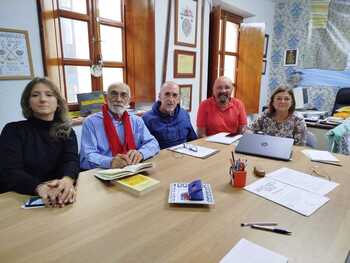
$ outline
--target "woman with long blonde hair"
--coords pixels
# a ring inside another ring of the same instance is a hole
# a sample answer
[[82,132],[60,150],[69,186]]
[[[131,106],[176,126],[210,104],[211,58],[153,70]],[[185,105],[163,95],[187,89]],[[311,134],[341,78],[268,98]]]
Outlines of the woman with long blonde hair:
[[29,82],[22,93],[21,101],[22,113],[27,120],[8,123],[2,130],[0,138],[0,192],[12,191],[24,194],[35,195],[39,195],[47,206],[63,207],[64,205],[75,202],[76,193],[75,184],[79,171],[79,165],[78,150],[76,136],[70,125],[66,103],[55,84],[46,78],[35,78]]

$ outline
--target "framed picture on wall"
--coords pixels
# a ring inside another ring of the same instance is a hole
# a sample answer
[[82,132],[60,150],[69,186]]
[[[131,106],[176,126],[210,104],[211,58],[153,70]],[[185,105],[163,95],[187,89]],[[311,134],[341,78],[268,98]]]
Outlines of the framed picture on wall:
[[264,43],[264,49],[263,58],[265,58],[266,60],[268,50],[269,36],[268,34],[265,34]]
[[197,22],[198,4],[198,0],[176,0],[175,3],[175,45],[181,45],[193,47],[196,47],[197,29]]
[[192,86],[191,84],[188,84],[184,85],[179,85],[180,89],[180,106],[184,109],[189,112],[191,111],[192,97]]
[[196,60],[196,52],[179,50],[175,50],[174,53],[174,78],[194,78],[195,76]]
[[297,65],[298,55],[298,49],[287,49],[286,51],[285,49],[284,60],[284,66],[295,66]]
[[0,28],[0,80],[8,80],[29,79],[33,78],[34,74],[30,47],[28,33],[28,31],[22,30],[12,29]]

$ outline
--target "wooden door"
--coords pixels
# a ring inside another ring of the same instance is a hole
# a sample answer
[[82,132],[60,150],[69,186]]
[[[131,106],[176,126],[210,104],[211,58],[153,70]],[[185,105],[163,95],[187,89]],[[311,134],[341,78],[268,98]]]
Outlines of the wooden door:
[[210,69],[208,78],[208,82],[207,97],[211,97],[212,93],[212,87],[216,78],[222,74],[222,72],[218,72],[220,67],[219,66],[219,49],[220,29],[220,25],[221,13],[222,11],[220,6],[215,6],[212,11],[210,16],[210,32],[209,37],[210,35],[209,46],[209,69]]
[[240,28],[239,49],[239,54],[237,74],[237,87],[235,93],[235,97],[243,101],[247,113],[255,113],[259,112],[259,103],[263,56],[263,52],[265,29],[265,23],[242,23]]

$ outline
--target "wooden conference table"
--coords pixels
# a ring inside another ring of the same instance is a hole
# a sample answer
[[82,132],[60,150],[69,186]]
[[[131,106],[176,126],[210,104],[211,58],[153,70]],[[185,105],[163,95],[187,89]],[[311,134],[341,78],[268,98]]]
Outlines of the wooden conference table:
[[[349,157],[338,155],[344,166],[340,167],[310,162],[300,151],[302,147],[295,147],[292,162],[285,162],[248,156],[248,184],[258,179],[252,174],[252,167],[257,164],[265,167],[268,172],[285,166],[309,173],[316,164],[319,172],[341,184],[328,194],[330,201],[309,217],[305,217],[281,206],[243,190],[232,188],[229,184],[228,172],[230,151],[233,147],[197,140],[197,144],[219,149],[218,153],[204,160],[186,156],[180,157],[172,152],[164,150],[153,160],[158,167],[149,175],[161,181],[160,187],[142,197],[136,197],[114,186],[107,186],[95,178],[92,170],[80,174],[77,200],[74,205],[59,209],[38,209],[24,210],[19,207],[27,197],[13,193],[0,194],[0,262],[218,262],[242,237],[290,258],[288,262],[324,262],[329,263],[344,262],[350,246],[350,168]],[[216,204],[212,207],[179,207],[169,206],[167,202],[170,182],[187,182],[198,178],[211,184]],[[293,232],[292,236],[288,236],[242,227],[239,223],[251,221],[273,221]]]

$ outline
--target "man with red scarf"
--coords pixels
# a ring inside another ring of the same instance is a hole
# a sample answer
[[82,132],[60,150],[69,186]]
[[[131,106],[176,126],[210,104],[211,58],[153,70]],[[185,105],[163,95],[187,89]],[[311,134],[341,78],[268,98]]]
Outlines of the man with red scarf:
[[103,168],[120,168],[132,164],[138,163],[155,155],[159,152],[159,145],[156,139],[152,136],[141,118],[135,115],[130,115],[126,110],[129,104],[130,98],[130,90],[129,86],[123,83],[114,83],[109,86],[106,99],[108,103],[102,106],[102,112],[96,113],[87,117],[83,124],[81,141],[80,160],[80,165],[82,169],[90,169],[98,167]]

